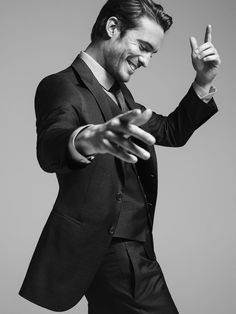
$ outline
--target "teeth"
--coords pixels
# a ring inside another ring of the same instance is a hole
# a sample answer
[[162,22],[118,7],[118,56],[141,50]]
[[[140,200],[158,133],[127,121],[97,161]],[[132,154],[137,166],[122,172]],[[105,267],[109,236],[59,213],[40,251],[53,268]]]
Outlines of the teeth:
[[135,71],[136,69],[136,67],[130,62],[129,61],[130,68],[131,66],[132,71]]

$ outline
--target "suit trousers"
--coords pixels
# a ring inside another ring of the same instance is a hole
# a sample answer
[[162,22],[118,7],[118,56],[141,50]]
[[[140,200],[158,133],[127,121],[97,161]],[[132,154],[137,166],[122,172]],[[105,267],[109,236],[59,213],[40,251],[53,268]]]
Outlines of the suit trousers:
[[88,314],[179,314],[173,301],[167,286],[160,266],[156,260],[155,255],[152,249],[150,243],[146,243],[135,241],[128,241],[124,239],[113,238],[110,246],[92,283],[87,291],[86,296],[88,303]]

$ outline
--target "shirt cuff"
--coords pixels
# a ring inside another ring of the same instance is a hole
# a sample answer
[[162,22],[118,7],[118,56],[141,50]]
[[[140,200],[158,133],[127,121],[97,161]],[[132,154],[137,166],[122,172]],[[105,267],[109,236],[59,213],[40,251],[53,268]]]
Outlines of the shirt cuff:
[[194,90],[197,95],[203,102],[208,103],[213,97],[217,90],[214,86],[211,86],[209,91],[205,89],[200,86],[194,81],[192,85]]
[[71,135],[69,141],[69,148],[72,158],[79,162],[86,164],[92,163],[91,162],[95,157],[95,155],[87,156],[85,156],[79,153],[75,146],[75,140],[78,134],[84,130],[86,128],[92,125],[93,124],[89,124],[85,125],[76,129]]

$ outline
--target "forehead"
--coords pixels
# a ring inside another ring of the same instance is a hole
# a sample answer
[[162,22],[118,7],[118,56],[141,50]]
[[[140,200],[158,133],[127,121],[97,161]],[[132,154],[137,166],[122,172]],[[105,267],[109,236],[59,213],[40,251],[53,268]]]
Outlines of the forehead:
[[133,29],[127,31],[127,33],[129,32],[131,36],[133,36],[134,39],[144,41],[150,44],[154,49],[155,50],[159,49],[161,43],[164,37],[164,31],[162,27],[155,21],[152,19],[145,16],[141,18],[140,18],[138,22],[137,27]]

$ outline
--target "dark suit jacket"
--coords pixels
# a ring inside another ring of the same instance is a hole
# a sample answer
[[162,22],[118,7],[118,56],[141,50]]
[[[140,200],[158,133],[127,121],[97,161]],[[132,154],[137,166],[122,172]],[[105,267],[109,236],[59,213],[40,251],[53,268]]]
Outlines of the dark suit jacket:
[[[72,307],[81,299],[92,280],[108,247],[119,216],[120,204],[120,196],[124,182],[122,163],[111,155],[105,154],[98,155],[88,166],[82,163],[68,153],[68,142],[72,132],[82,125],[103,123],[112,118],[109,99],[87,66],[81,59],[77,58],[71,66],[63,71],[47,77],[40,83],[36,93],[35,104],[37,123],[37,156],[41,167],[48,172],[56,172],[59,184],[59,192],[53,209],[42,232],[20,291],[21,296],[39,305],[55,311],[63,311]],[[154,136],[158,145],[171,146],[175,147],[184,145],[194,131],[217,111],[216,105],[212,99],[207,105],[199,99],[191,87],[175,111],[166,117],[153,113],[152,118],[143,128]],[[153,147],[145,147],[151,154],[151,158],[147,161],[138,160],[137,170],[145,192],[149,206],[149,215],[152,223],[157,195],[157,166],[155,152]],[[122,88],[125,99],[131,109],[144,107],[135,103],[128,89],[123,83]]]

